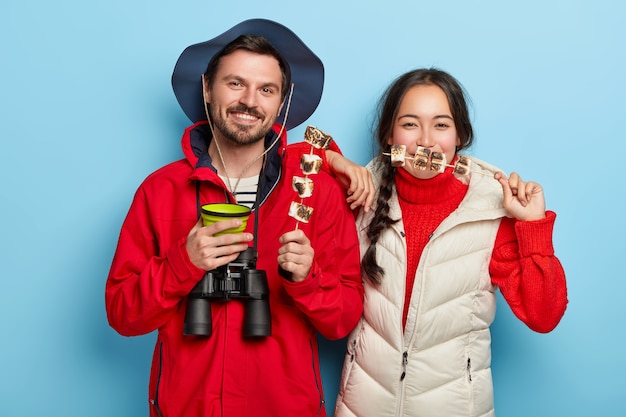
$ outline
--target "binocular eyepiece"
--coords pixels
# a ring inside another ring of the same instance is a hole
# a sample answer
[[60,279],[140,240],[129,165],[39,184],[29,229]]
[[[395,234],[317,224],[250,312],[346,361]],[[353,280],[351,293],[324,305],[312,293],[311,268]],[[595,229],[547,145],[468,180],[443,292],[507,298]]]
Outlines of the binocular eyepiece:
[[227,301],[231,299],[241,299],[245,304],[243,330],[243,337],[262,337],[271,335],[271,322],[269,302],[269,290],[267,278],[265,271],[255,269],[256,263],[256,255],[253,248],[249,248],[239,254],[238,258],[234,261],[217,269],[206,272],[204,276],[196,285],[188,295],[188,302],[184,324],[184,335],[208,336],[212,335],[211,300]]

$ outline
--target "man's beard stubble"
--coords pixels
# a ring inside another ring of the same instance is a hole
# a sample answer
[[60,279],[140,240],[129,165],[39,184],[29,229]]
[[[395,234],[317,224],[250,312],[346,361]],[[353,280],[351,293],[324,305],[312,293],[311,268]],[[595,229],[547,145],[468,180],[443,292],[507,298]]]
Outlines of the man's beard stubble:
[[[221,117],[219,113],[212,110],[214,106],[209,106],[211,117],[214,125],[219,131],[223,137],[239,145],[246,145],[253,144],[263,139],[271,129],[272,125],[267,126],[261,125],[258,131],[254,132],[251,130],[255,127],[236,124],[234,126],[228,124],[225,118]],[[265,121],[264,116],[257,111],[244,105],[240,105],[226,109],[228,113],[234,111],[250,114],[259,118],[263,121]]]

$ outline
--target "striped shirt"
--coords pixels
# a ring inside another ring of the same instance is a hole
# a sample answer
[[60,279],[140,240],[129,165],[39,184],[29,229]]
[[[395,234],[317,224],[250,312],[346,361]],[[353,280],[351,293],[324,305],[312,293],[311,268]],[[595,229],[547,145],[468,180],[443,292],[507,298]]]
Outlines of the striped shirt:
[[234,187],[237,183],[234,195],[237,203],[248,207],[252,208],[255,202],[255,198],[258,185],[258,175],[239,179],[239,183],[237,184],[238,178],[228,178],[225,176],[220,175],[220,178],[228,185],[232,184]]

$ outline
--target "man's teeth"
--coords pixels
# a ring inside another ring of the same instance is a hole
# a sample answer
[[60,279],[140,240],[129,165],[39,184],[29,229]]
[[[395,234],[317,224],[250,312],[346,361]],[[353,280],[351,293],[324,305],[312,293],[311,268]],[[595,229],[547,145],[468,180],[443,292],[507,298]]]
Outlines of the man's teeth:
[[256,120],[257,118],[258,117],[249,114],[243,113],[238,113],[235,115],[239,118],[249,120]]

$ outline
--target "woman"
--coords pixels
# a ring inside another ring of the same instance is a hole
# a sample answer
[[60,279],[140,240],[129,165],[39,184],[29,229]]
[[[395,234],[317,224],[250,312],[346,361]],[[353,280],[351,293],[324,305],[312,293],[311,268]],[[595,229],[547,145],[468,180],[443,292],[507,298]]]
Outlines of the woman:
[[[497,286],[517,317],[535,332],[549,332],[558,324],[567,306],[565,274],[553,251],[552,236],[555,213],[546,210],[542,187],[534,182],[525,182],[514,172],[508,178],[496,168],[478,159],[458,154],[472,145],[473,135],[463,88],[451,75],[437,69],[418,69],[398,77],[381,98],[377,131],[379,155],[368,164],[377,190],[376,201],[371,210],[362,210],[356,222],[360,235],[362,273],[365,286],[365,310],[360,322],[350,335],[335,412],[335,417],[358,416],[494,416],[494,408],[490,361],[490,326],[494,318]],[[406,150],[406,160],[396,159],[391,163],[391,150]],[[441,170],[434,170],[433,157],[445,156]],[[414,163],[420,154],[430,155],[425,166]],[[329,154],[329,163],[339,166],[341,159]],[[454,172],[456,167],[466,167],[465,174]]]

